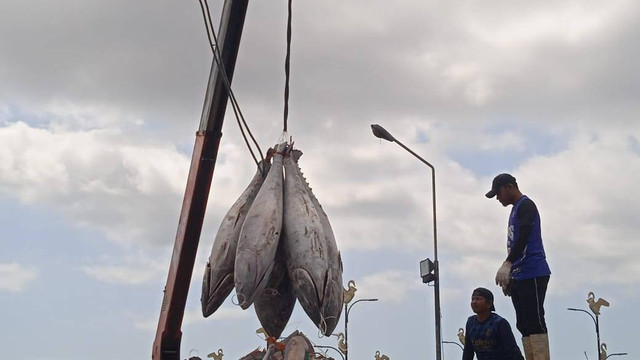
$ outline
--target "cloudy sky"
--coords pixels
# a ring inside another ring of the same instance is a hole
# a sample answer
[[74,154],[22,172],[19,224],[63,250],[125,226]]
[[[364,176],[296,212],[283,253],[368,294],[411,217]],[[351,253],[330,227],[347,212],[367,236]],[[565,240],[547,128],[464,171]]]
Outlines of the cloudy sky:
[[[496,310],[516,326],[510,299],[501,296],[492,279],[505,254],[507,209],[484,197],[495,174],[510,171],[540,208],[545,246],[552,273],[546,304],[552,354],[559,359],[596,359],[594,325],[586,314],[567,311],[567,307],[585,308],[589,290],[612,303],[601,313],[601,337],[611,353],[628,352],[633,359],[638,323],[636,304],[640,291],[638,224],[640,169],[640,71],[640,3],[633,0],[589,1],[458,1],[294,0],[289,133],[304,152],[300,165],[331,220],[344,261],[344,279],[357,281],[356,298],[379,298],[378,302],[356,304],[349,316],[350,355],[355,359],[372,358],[377,349],[394,359],[434,358],[433,289],[420,283],[418,262],[433,255],[430,170],[395,144],[373,138],[369,126],[377,122],[436,167],[437,206],[443,339],[452,342],[470,314],[470,292],[479,285],[496,291]],[[197,1],[4,0],[0,5],[0,227],[0,297],[2,324],[0,330],[3,358],[33,360],[150,359],[180,209],[212,59]],[[227,359],[236,359],[265,343],[254,332],[260,326],[252,308],[243,311],[229,298],[212,318],[202,318],[199,301],[202,275],[220,219],[251,179],[255,168],[232,116],[227,115],[183,326],[182,358],[223,348]],[[245,117],[263,149],[276,143],[282,132],[286,14],[286,1],[254,1],[250,2],[233,85]],[[300,329],[318,344],[336,345],[336,337],[322,338],[298,306],[284,334]],[[462,352],[454,345],[444,344],[445,359],[459,358]],[[210,2],[216,25],[223,1]]]

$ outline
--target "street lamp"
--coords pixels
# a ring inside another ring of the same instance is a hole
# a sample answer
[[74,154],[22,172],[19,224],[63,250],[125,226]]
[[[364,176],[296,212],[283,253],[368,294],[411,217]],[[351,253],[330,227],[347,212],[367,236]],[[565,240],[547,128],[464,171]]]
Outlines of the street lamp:
[[376,298],[368,298],[366,299],[360,299],[348,305],[348,303],[345,303],[345,328],[344,337],[345,345],[347,350],[345,354],[345,360],[348,360],[349,347],[348,344],[348,323],[349,313],[352,307],[359,302],[365,301],[370,302],[378,301],[378,299]]
[[371,126],[374,136],[391,142],[395,142],[417,158],[431,169],[432,177],[432,192],[433,234],[434,260],[432,263],[428,258],[420,263],[421,275],[424,283],[434,282],[435,325],[436,347],[436,360],[442,360],[441,320],[440,303],[439,272],[437,244],[436,203],[435,174],[435,168],[429,163],[395,138],[386,130],[381,126],[373,123]]
[[599,322],[599,318],[597,314],[595,317],[592,314],[587,311],[583,309],[571,308],[566,308],[568,309],[566,310],[583,312],[587,314],[591,317],[594,322],[596,330],[597,340],[597,351],[598,357],[596,358],[600,359],[600,343]]

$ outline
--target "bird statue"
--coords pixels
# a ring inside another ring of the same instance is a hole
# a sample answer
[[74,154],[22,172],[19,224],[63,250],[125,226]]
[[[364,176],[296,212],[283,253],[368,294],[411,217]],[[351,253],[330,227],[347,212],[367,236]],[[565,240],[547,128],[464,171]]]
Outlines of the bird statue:
[[606,360],[607,358],[607,351],[606,353],[607,348],[606,343],[602,343],[600,349],[600,351],[599,360]]
[[218,349],[217,353],[215,352],[213,352],[207,355],[208,358],[212,358],[215,360],[222,360],[222,358],[224,354],[222,349]]
[[375,355],[375,359],[378,360],[389,360],[389,358],[388,356],[383,354],[381,355],[380,351],[376,351]]
[[340,331],[337,335],[338,339],[338,348],[340,351],[341,352],[346,355],[348,350],[347,344],[345,342],[345,338],[343,333],[341,332]]
[[462,345],[465,345],[465,337],[464,330],[463,328],[459,328],[457,335],[459,340]]
[[344,304],[348,304],[354,297],[357,290],[355,286],[355,281],[351,279],[348,283],[348,291],[347,289],[343,289],[344,299]]
[[262,333],[264,336],[266,340],[269,336],[266,332],[263,327],[260,327],[260,328],[256,330],[257,335],[258,334]]
[[[189,353],[189,357],[188,360],[202,360],[199,356],[198,351],[195,349],[191,349]],[[195,351],[195,355],[192,356],[192,352],[193,354]]]
[[589,305],[589,307],[594,314],[596,315],[600,315],[600,307],[603,306],[609,307],[610,306],[609,302],[601,298],[599,298],[596,302],[595,300],[595,296],[593,292],[589,292],[587,300],[586,300]]

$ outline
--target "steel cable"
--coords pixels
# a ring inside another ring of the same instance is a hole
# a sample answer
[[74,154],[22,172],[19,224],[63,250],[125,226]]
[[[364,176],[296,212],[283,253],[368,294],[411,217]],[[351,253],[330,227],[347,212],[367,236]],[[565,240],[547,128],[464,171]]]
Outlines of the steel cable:
[[261,160],[264,160],[264,156],[258,143],[249,128],[243,115],[232,88],[225,68],[222,59],[217,38],[214,31],[212,23],[208,4],[206,0],[199,0],[205,24],[208,39],[219,73],[222,77],[226,89],[229,95],[236,120],[248,149],[256,164],[258,167],[258,160],[246,136],[244,128],[246,128],[246,130],[257,149]]

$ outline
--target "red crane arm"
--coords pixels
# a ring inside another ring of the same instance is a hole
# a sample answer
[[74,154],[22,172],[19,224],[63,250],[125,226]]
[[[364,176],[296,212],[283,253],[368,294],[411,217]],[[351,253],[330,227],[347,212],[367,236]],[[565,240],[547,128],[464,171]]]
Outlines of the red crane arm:
[[[224,117],[229,96],[218,66],[214,60],[211,69],[199,131],[197,133],[175,241],[157,329],[152,352],[152,360],[180,360],[181,327],[190,283],[194,265],[220,142]],[[249,0],[225,0],[218,38],[223,65],[230,82],[232,79],[247,8]]]

